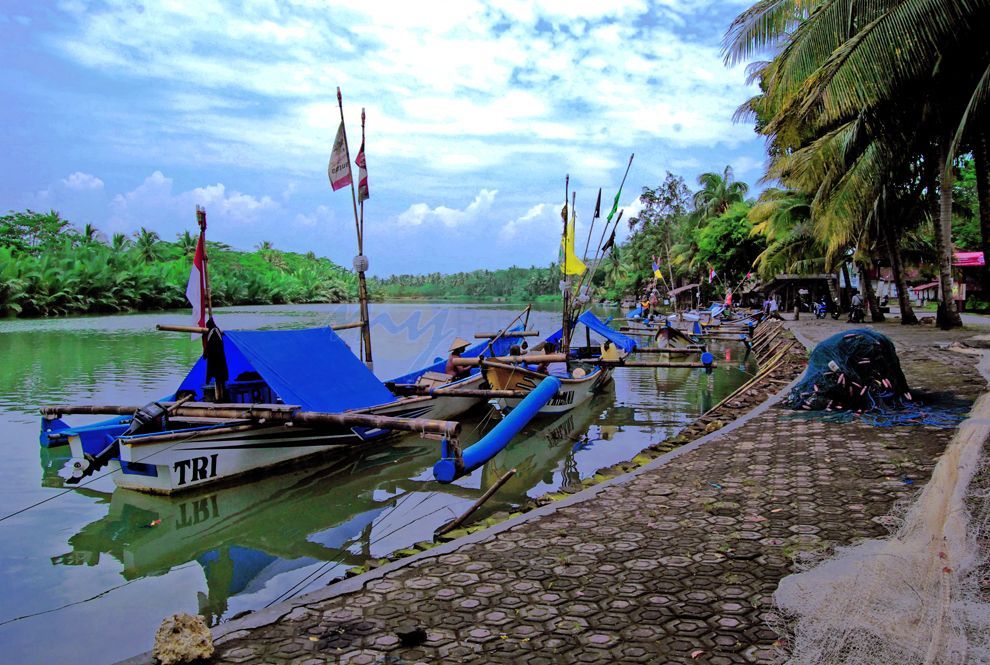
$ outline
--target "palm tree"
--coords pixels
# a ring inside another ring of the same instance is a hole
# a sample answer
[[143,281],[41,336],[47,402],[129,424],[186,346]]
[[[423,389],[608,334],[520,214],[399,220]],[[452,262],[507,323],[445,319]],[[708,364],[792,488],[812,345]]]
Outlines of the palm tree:
[[159,234],[144,227],[141,227],[139,231],[135,233],[135,247],[139,256],[147,263],[151,263],[158,259],[160,247],[159,248],[160,239]]
[[198,238],[186,230],[182,233],[177,235],[177,244],[182,253],[183,256],[191,256],[195,254],[198,242]]
[[131,243],[130,239],[123,233],[113,233],[111,241],[111,247],[115,252],[119,253],[125,250]]
[[734,203],[743,202],[748,191],[748,184],[735,180],[731,166],[726,166],[721,174],[712,172],[704,173],[698,177],[698,182],[701,187],[693,196],[693,200],[695,212],[703,219],[714,217],[722,214]]
[[[772,139],[771,157],[793,162],[793,155],[827,137],[826,150],[816,150],[825,177],[815,189],[814,224],[824,222],[816,210],[832,217],[825,226],[846,226],[838,243],[857,235],[879,203],[885,187],[910,162],[924,162],[928,168],[927,190],[933,216],[940,220],[934,227],[939,256],[945,325],[961,324],[951,294],[951,261],[952,159],[966,128],[980,115],[990,89],[990,57],[981,28],[990,16],[990,3],[959,0],[884,0],[869,3],[856,0],[762,0],[735,19],[726,36],[726,60],[732,63],[769,48],[777,51],[772,61],[759,65],[756,74],[765,93],[746,104],[746,110],[755,112],[762,132]],[[807,167],[815,158],[805,154]]]
[[764,237],[768,247],[754,260],[754,267],[759,275],[765,279],[770,278],[779,273],[809,273],[824,268],[826,263],[825,250],[814,234],[811,222],[811,204],[808,196],[798,191],[770,188],[763,192],[749,213],[749,219],[753,226],[752,233]]

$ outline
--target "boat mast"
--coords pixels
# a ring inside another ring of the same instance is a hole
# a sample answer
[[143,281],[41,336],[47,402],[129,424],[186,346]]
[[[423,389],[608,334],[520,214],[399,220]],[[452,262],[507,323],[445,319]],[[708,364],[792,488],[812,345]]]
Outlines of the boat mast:
[[212,306],[212,292],[210,284],[208,265],[208,255],[206,249],[206,241],[205,234],[207,226],[206,212],[204,207],[197,205],[196,210],[197,223],[200,229],[200,236],[203,241],[203,269],[205,292],[205,298],[207,309],[207,321],[213,317]]
[[[365,362],[370,365],[372,361],[371,335],[368,302],[368,296],[365,273],[368,267],[368,260],[363,254],[364,203],[366,203],[363,197],[360,202],[360,218],[358,236],[358,255],[354,260],[354,266],[358,274],[359,298],[360,315],[362,326],[362,335],[365,352]],[[362,141],[360,145],[364,146],[365,140],[365,109],[362,107],[361,118]],[[354,185],[353,178],[351,185],[353,194]]]
[[[361,215],[359,219],[357,200],[353,175],[350,180],[350,185],[355,222],[358,247],[358,253],[353,262],[353,266],[358,275],[359,301],[362,333],[361,344],[363,361],[370,365],[372,361],[371,341],[367,300],[367,290],[365,278],[365,272],[368,266],[367,258],[363,254],[363,200],[361,207]],[[341,90],[338,85],[337,90],[338,104],[342,127],[344,124],[344,119]],[[349,148],[345,129],[343,133],[344,145],[348,166],[350,166]],[[364,135],[364,113],[362,109],[362,140]]]
[[563,277],[561,285],[563,303],[562,308],[562,353],[567,354],[570,346],[570,313],[569,309],[570,299],[570,279],[568,273],[567,258],[567,239],[568,217],[570,213],[568,202],[570,196],[569,187],[569,173],[565,179],[565,202],[562,215],[563,221],[562,250],[563,257],[562,262]]

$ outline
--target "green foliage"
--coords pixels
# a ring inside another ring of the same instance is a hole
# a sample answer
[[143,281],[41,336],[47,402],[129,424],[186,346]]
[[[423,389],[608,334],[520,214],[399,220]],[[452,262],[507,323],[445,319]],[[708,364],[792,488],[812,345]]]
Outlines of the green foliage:
[[[740,281],[766,246],[764,238],[754,233],[748,214],[752,204],[744,200],[749,186],[734,179],[732,168],[728,166],[720,173],[705,173],[698,177],[700,189],[692,194],[681,177],[667,172],[664,182],[655,188],[645,187],[640,198],[643,208],[639,215],[629,221],[631,236],[607,258],[603,270],[603,289],[597,293],[609,299],[618,299],[630,294],[639,294],[655,285],[660,291],[690,282],[702,282],[711,266],[730,286]],[[655,281],[652,265],[656,259],[664,278]]]
[[953,190],[953,218],[952,229],[954,246],[958,249],[978,251],[982,250],[982,244],[980,226],[975,161],[972,157],[966,156],[961,161],[958,177],[955,181]]
[[559,291],[560,269],[556,263],[545,268],[535,267],[526,268],[514,267],[494,271],[482,270],[444,275],[437,273],[422,275],[394,275],[387,278],[370,278],[369,289],[374,297],[437,299],[435,298],[476,299],[503,298],[511,301],[530,302],[540,298],[555,297]]
[[28,210],[22,212],[12,212],[0,217],[0,245],[14,248],[15,250],[36,252],[42,247],[58,241],[64,232],[69,229],[70,225],[68,221],[61,218],[58,212],[51,210],[47,213],[40,213]]
[[[197,237],[187,233],[179,235],[177,243],[162,241],[156,232],[142,228],[132,242],[121,234],[115,234],[108,245],[96,228],[89,226],[80,234],[54,212],[43,214],[28,211],[4,216],[0,244],[0,315],[44,316],[188,307],[185,292]],[[310,302],[339,302],[356,296],[356,277],[327,259],[267,249],[265,254],[236,251],[221,243],[207,242],[213,300],[216,306],[229,305]]]
[[699,230],[697,236],[698,251],[695,259],[700,265],[710,265],[729,282],[738,282],[751,268],[755,259],[766,247],[761,237],[752,235],[752,225],[747,217],[752,205],[744,200],[729,205],[722,214],[711,218]]

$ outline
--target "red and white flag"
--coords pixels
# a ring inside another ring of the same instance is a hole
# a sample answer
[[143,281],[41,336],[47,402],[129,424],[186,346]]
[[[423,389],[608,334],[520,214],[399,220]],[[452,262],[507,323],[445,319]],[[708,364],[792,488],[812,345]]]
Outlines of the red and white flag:
[[368,185],[368,177],[366,167],[365,148],[363,140],[355,161],[358,168],[358,180],[359,178],[357,198],[359,203],[365,201],[370,197]]
[[[206,295],[205,276],[205,241],[201,232],[196,248],[189,280],[186,290],[186,297],[192,306],[193,314],[193,326],[206,327],[206,314],[205,299]],[[195,333],[191,336],[195,339],[199,335]]]
[[328,167],[328,175],[333,190],[336,191],[352,183],[351,169],[347,152],[344,123],[341,121],[333,146],[330,161]]

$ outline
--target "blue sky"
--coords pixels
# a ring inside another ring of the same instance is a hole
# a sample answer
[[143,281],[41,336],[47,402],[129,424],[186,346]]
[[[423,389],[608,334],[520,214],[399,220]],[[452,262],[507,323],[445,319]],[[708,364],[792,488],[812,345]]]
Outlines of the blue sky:
[[352,151],[359,144],[361,107],[367,108],[367,155],[371,193],[365,209],[366,249],[373,274],[441,272],[549,263],[557,256],[564,177],[568,172],[578,196],[578,238],[590,216],[599,186],[611,201],[631,151],[637,154],[620,203],[634,214],[642,186],[659,184],[668,169],[693,182],[699,173],[733,165],[738,177],[752,184],[762,173],[764,146],[748,124],[732,124],[733,109],[756,92],[741,67],[725,68],[718,49],[726,26],[749,3],[732,0],[463,0],[440,3],[298,0],[287,2],[167,2],[107,1],[7,2],[0,6],[2,172],[0,210],[55,209],[80,226],[88,221],[108,233],[149,227],[168,240],[184,229],[195,230],[194,205],[207,207],[211,238],[246,250],[267,239],[281,249],[316,252],[349,266],[356,249],[350,193],[330,191],[325,170],[339,118],[334,90],[340,85]]

